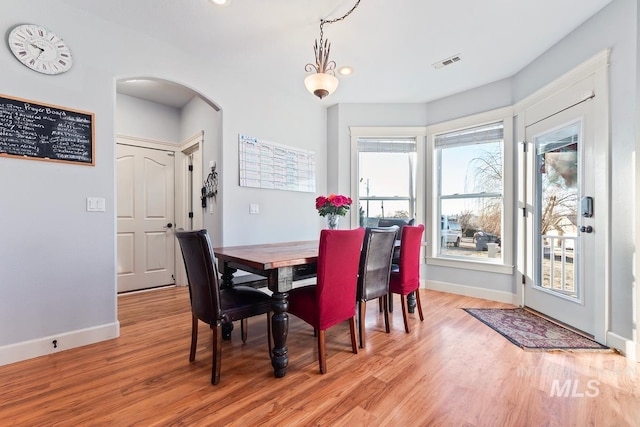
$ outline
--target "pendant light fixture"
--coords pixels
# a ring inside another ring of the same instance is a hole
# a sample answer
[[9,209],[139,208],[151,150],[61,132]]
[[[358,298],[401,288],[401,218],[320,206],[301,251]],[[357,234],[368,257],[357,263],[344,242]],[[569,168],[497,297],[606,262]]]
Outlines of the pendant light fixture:
[[353,12],[358,6],[361,0],[357,0],[354,6],[342,17],[331,20],[320,19],[320,40],[316,39],[314,44],[315,64],[309,63],[305,66],[305,71],[313,73],[306,77],[304,82],[307,89],[312,93],[321,99],[329,95],[335,91],[339,82],[335,76],[336,62],[329,59],[331,45],[327,40],[323,40],[323,24],[331,24],[343,20]]

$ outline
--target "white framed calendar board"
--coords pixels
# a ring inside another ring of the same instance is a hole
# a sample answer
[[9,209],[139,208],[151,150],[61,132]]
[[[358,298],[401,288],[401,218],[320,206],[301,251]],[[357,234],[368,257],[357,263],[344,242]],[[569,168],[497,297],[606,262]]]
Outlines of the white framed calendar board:
[[255,137],[239,134],[239,160],[240,186],[269,189],[306,192],[315,192],[316,186],[315,161],[315,152],[283,145],[263,140]]

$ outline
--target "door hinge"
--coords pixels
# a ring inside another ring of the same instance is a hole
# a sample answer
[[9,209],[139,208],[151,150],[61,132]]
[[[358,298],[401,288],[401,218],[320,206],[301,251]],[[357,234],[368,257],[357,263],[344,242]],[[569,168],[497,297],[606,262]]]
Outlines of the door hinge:
[[170,156],[174,157],[175,155],[175,153],[173,152],[167,152],[167,155]]
[[523,151],[524,152],[526,153],[528,150],[528,145],[526,141],[522,141]]
[[193,212],[189,212],[188,215],[189,218],[193,218],[194,217],[194,213]]
[[523,216],[525,219],[527,215],[526,212],[526,207],[523,207],[522,210]]
[[193,165],[189,165],[188,168],[189,171],[192,172],[193,172]]
[[520,277],[522,277],[522,285],[526,285],[526,279],[524,274]]

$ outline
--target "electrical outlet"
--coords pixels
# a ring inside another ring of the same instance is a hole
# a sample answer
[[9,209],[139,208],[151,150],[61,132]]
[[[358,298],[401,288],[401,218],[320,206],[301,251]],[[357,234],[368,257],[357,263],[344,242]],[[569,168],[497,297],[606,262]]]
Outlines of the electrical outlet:
[[250,204],[250,208],[249,213],[252,214],[258,214],[259,212],[259,205],[257,204]]

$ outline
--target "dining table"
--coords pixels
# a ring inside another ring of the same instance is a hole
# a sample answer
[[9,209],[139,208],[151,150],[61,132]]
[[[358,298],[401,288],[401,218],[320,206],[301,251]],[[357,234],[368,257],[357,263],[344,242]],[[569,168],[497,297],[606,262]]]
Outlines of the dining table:
[[222,282],[221,286],[233,286],[234,273],[240,270],[266,277],[268,289],[272,291],[272,330],[273,342],[272,363],[275,377],[280,378],[285,376],[289,361],[286,343],[288,332],[288,293],[293,287],[294,281],[316,276],[319,240],[309,241],[301,241],[221,247],[214,248],[214,254],[218,262],[218,268],[221,272]]

